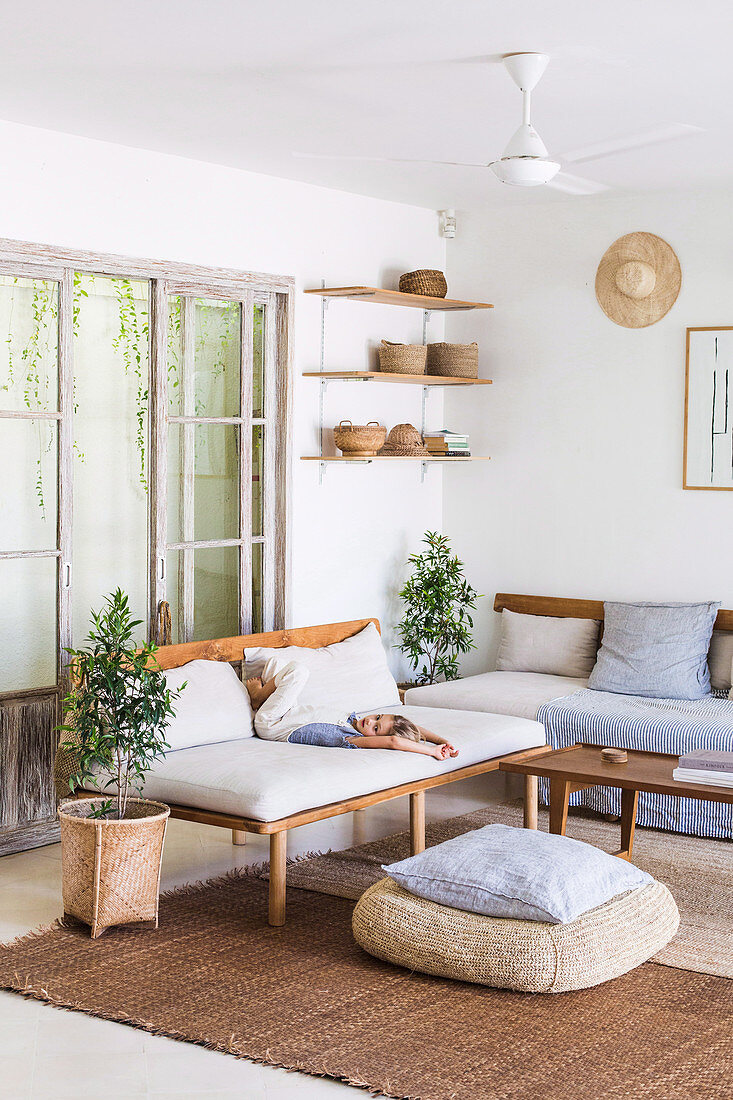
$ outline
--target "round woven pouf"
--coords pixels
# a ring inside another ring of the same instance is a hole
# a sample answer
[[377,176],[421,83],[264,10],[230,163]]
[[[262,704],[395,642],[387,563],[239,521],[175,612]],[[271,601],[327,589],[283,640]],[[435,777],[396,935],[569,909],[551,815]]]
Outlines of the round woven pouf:
[[360,898],[353,913],[353,933],[357,943],[369,953],[385,961],[428,974],[518,991],[558,993],[591,987],[624,974],[648,960],[674,937],[680,921],[675,901],[666,886],[654,881],[592,910],[569,924],[554,924],[485,916],[443,906],[414,896],[387,877],[369,888]]

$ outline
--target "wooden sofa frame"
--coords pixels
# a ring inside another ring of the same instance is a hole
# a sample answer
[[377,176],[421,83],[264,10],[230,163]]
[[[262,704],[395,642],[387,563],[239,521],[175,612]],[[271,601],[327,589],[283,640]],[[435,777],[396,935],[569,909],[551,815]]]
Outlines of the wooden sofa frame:
[[[425,849],[425,791],[473,776],[498,771],[503,760],[516,761],[546,750],[546,745],[480,762],[457,770],[336,802],[313,807],[274,821],[260,821],[186,805],[170,804],[171,817],[229,829],[234,843],[243,843],[247,832],[270,836],[269,898],[269,924],[275,926],[284,926],[286,907],[286,857],[287,833],[292,828],[359,810],[406,795],[410,795],[410,843],[412,855]],[[217,660],[241,665],[244,649],[257,647],[282,648],[291,645],[316,648],[344,640],[358,633],[371,622],[380,630],[378,619],[363,619],[353,621],[277,631],[267,633],[161,646],[156,653],[159,666],[164,669],[178,667],[196,659]],[[524,826],[537,829],[538,787],[536,776],[525,776]],[[95,792],[79,791],[76,795],[83,797]]]
[[[500,612],[505,609],[517,613],[556,617],[572,617],[604,621],[604,601],[558,597],[550,597],[520,594],[496,593],[493,610]],[[715,631],[733,632],[733,610],[722,608],[718,610],[714,627]]]

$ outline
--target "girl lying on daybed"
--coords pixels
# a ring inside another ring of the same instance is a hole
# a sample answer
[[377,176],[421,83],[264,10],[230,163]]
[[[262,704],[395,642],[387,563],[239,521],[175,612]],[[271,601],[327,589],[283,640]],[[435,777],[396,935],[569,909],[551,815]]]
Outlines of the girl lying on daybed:
[[264,739],[329,747],[364,748],[379,748],[420,753],[441,760],[458,756],[458,750],[444,739],[412,722],[404,716],[387,713],[373,714],[359,718],[353,713],[347,717],[334,714],[332,707],[298,706],[298,698],[308,678],[308,669],[292,661],[278,671],[275,676],[264,682],[258,677],[247,679],[246,685],[255,714],[254,723],[257,735]]

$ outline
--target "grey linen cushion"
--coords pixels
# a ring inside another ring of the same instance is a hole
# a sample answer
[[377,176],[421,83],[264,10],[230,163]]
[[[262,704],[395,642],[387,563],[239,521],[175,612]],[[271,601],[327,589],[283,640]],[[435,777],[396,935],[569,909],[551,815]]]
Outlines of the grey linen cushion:
[[521,614],[502,609],[501,640],[496,662],[496,670],[508,672],[530,672],[578,678],[588,678],[596,661],[600,623],[596,620]]
[[714,623],[720,602],[696,603],[604,603],[605,622],[602,643],[588,686],[595,690],[655,698],[700,699],[710,692],[710,677],[707,658]]
[[459,836],[402,861],[382,867],[384,871],[402,887],[415,895],[445,906],[490,916],[555,923],[566,923],[621,894],[653,881],[651,877],[631,864],[584,842],[553,834],[495,824]]

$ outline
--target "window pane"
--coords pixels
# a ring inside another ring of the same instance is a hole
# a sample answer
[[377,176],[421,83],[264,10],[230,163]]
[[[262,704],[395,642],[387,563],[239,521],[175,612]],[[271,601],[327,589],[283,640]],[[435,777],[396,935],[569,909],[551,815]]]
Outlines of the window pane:
[[57,548],[57,426],[56,421],[0,419],[0,469],[6,471],[0,494],[0,550],[47,550]]
[[170,415],[182,415],[181,402],[182,334],[181,320],[182,316],[182,298],[178,296],[171,296],[169,300],[168,341],[168,399]]
[[[90,611],[101,608],[103,597],[119,586],[127,593],[134,618],[145,622],[147,609],[148,446],[147,427],[148,391],[148,282],[82,274],[75,275],[75,314],[74,362],[77,411],[75,421],[73,552],[74,556],[73,637],[76,644],[87,635]],[[144,625],[137,629],[140,641],[146,632]]]
[[174,643],[184,640],[183,633],[184,579],[184,559],[189,555],[193,557],[193,636],[190,640],[200,640],[239,635],[239,547],[226,547],[183,551],[173,551],[168,554],[167,579],[166,591],[171,610]]
[[263,543],[253,543],[252,548],[252,633],[258,633],[263,631],[262,586],[262,567]]
[[212,417],[223,416],[238,416],[240,412],[240,386],[241,308],[238,302],[219,301],[201,298],[195,300],[195,332],[194,355],[195,372],[194,391],[194,407],[187,415]]
[[193,541],[239,537],[239,427],[235,425],[174,423],[169,426],[168,457],[168,542]]
[[265,306],[257,303],[254,307],[254,346],[253,353],[254,366],[253,389],[253,416],[257,418],[264,416],[264,342],[265,320]]
[[0,692],[14,691],[53,686],[56,682],[56,589],[57,567],[56,558],[38,559],[14,559],[0,561],[0,583],[3,636],[3,643],[0,647]]
[[0,275],[0,408],[13,411],[26,410],[56,411],[58,407],[58,283],[51,281],[37,280]]
[[262,425],[257,425],[253,427],[252,436],[252,535],[263,535],[262,522],[263,509],[262,504],[264,482],[264,429]]

